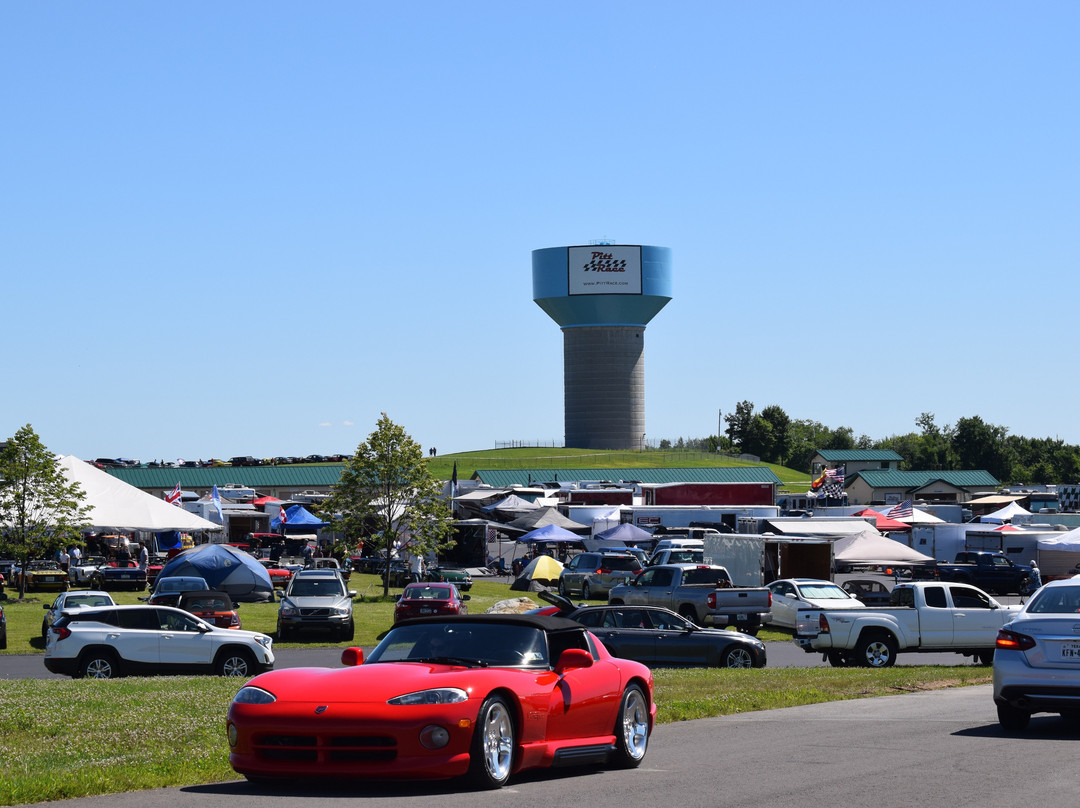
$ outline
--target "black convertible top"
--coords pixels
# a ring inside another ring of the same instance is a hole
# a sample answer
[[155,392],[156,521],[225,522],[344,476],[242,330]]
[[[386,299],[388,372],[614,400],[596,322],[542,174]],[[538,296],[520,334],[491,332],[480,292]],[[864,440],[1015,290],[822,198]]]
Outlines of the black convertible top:
[[452,623],[489,624],[496,623],[517,625],[535,628],[551,633],[570,631],[583,631],[581,623],[561,617],[529,614],[480,614],[470,615],[412,618],[400,621],[393,626],[434,625]]

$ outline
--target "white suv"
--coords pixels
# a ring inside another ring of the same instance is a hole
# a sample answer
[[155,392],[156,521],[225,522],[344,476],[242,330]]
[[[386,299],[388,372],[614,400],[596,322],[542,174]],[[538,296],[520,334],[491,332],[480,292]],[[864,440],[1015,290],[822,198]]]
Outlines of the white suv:
[[163,673],[167,674],[212,673],[219,675],[248,677],[272,669],[275,661],[271,637],[257,632],[217,628],[187,612],[171,607],[137,605],[87,609],[65,614],[54,622],[48,632],[44,663],[49,671],[78,678],[112,678],[128,674]]

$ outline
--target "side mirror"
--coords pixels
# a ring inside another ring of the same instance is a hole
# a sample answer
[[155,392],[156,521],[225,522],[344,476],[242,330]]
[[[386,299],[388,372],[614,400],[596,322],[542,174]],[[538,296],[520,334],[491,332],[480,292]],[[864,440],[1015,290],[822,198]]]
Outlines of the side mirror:
[[355,590],[348,590],[348,595],[351,599],[357,597],[358,592]]
[[467,594],[464,594],[459,597],[463,601],[467,601],[471,600],[471,596]]
[[342,664],[346,666],[358,666],[363,664],[364,660],[363,650],[358,647],[348,647],[343,650],[341,657]]
[[558,660],[555,671],[560,676],[571,670],[582,668],[587,668],[593,666],[593,659],[591,655],[588,651],[581,649],[568,649],[563,651]]
[[44,604],[43,603],[42,608],[47,611],[51,608],[49,604]]

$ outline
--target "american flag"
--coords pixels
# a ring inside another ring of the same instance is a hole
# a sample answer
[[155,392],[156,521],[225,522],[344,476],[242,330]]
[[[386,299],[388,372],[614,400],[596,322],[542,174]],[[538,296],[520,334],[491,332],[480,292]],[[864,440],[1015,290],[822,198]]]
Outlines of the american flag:
[[181,506],[181,499],[182,493],[179,481],[171,493],[164,495],[164,500],[179,507]]
[[841,466],[836,468],[829,468],[825,470],[825,476],[828,478],[837,480],[842,484],[845,479],[846,466]]
[[886,516],[891,519],[896,519],[909,518],[913,516],[913,504],[911,500],[905,500],[888,511]]

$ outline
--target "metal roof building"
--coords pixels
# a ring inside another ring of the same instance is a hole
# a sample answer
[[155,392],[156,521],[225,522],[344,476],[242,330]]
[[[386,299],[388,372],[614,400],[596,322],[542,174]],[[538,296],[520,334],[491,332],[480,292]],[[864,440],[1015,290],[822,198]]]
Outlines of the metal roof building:
[[473,472],[472,479],[494,487],[508,487],[516,485],[530,485],[542,482],[554,482],[567,483],[583,481],[608,481],[614,483],[625,481],[653,484],[699,482],[770,483],[782,486],[782,482],[769,467],[730,467],[652,468],[525,469],[509,470],[480,469]]

